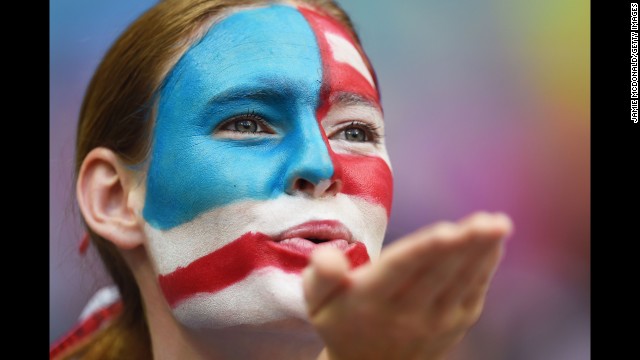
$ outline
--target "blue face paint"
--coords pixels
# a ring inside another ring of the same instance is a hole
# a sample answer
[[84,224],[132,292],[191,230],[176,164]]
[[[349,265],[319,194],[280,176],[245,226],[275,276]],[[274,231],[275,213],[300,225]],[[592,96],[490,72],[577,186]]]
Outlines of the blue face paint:
[[[244,10],[234,14],[212,27],[205,37],[183,56],[168,76],[161,90],[148,176],[143,216],[148,223],[158,229],[169,229],[191,220],[208,210],[242,200],[264,200],[282,195],[298,177],[314,182],[331,178],[334,170],[315,116],[322,79],[321,59],[314,33],[305,19],[294,7],[276,5],[264,8]],[[253,112],[267,120],[276,134],[237,140],[215,137],[213,131],[231,117]]]

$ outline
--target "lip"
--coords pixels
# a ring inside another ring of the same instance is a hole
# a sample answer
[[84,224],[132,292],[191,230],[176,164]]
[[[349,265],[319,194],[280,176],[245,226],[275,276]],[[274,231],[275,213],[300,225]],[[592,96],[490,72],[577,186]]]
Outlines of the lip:
[[352,235],[348,228],[339,221],[333,220],[324,220],[320,221],[310,221],[293,227],[272,238],[278,246],[288,250],[303,254],[308,256],[314,249],[324,246],[329,246],[337,248],[345,252],[354,246],[358,242],[354,240]]
[[287,239],[298,238],[302,238],[318,243],[340,239],[345,240],[349,243],[354,243],[353,238],[351,233],[347,227],[339,221],[333,220],[324,220],[320,221],[310,221],[293,227],[283,232],[274,238],[277,243]]

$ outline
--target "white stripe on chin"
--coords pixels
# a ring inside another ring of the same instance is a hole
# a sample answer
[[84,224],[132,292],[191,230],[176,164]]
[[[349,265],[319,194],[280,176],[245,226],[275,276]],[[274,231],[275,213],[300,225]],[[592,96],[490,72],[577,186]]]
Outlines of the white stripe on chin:
[[285,273],[281,269],[273,267],[266,267],[255,271],[244,279],[215,293],[200,293],[188,298],[177,305],[173,310],[174,314],[179,321],[188,327],[213,329],[241,325],[255,325],[294,319],[307,321],[307,313],[302,291],[301,275],[297,274]]

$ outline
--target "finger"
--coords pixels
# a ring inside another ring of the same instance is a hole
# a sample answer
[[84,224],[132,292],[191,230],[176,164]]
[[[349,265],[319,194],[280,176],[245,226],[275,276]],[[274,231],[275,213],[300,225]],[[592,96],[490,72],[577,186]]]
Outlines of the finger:
[[[458,259],[473,237],[485,235],[478,232],[477,225],[492,221],[492,214],[480,212],[463,219],[457,223],[443,222],[421,229],[399,240],[384,251],[378,263],[370,274],[370,279],[364,279],[362,283],[369,281],[369,290],[378,292],[384,298],[394,301],[404,292],[415,285],[416,281],[428,271],[433,271],[433,269],[446,270],[443,274],[447,274],[453,268],[457,266]],[[480,230],[492,231],[491,227]]]
[[460,249],[452,249],[438,259],[422,269],[414,276],[413,281],[405,285],[404,292],[397,293],[395,299],[401,306],[411,308],[427,308],[438,297],[445,297],[447,301],[458,298],[461,292],[474,284],[475,279],[485,266],[486,258],[490,257],[490,253],[496,249],[500,240],[500,236],[506,233],[506,225],[502,224],[503,220],[500,216],[483,213],[477,213],[460,221],[461,231],[461,237],[459,241],[463,244]]
[[402,291],[413,281],[416,274],[431,266],[435,266],[442,259],[447,259],[446,253],[455,253],[460,247],[459,237],[461,236],[460,229],[455,223],[442,222],[419,230],[394,242],[383,251],[378,261],[367,266],[356,269],[352,275],[353,280],[359,291],[370,293],[375,293],[378,298],[387,300],[393,298],[395,294]]
[[505,239],[513,232],[513,224],[509,217],[504,214],[499,213],[494,215],[492,221],[484,221],[481,219],[474,225],[479,229],[478,233],[482,235],[478,240],[481,246],[485,246],[484,254],[479,253],[480,257],[476,258],[475,265],[471,264],[463,269],[457,281],[462,284],[468,284],[468,286],[463,286],[452,289],[452,293],[448,296],[450,301],[456,303],[462,302],[467,304],[474,303],[473,299],[477,299],[483,297],[496,270],[504,252]]
[[435,312],[446,311],[448,308],[457,307],[462,300],[470,293],[475,293],[478,289],[482,287],[482,279],[487,279],[496,267],[499,250],[498,244],[500,243],[496,241],[495,245],[484,242],[485,247],[476,248],[469,252],[464,261],[456,273],[440,288],[438,292],[428,299],[427,308],[432,308]]
[[468,253],[472,251],[466,247],[461,249],[441,254],[426,266],[420,269],[404,286],[390,298],[391,302],[404,309],[411,311],[428,307],[446,288],[450,287],[459,273],[461,268],[468,262]]
[[309,265],[305,269],[302,274],[304,295],[307,303],[307,308],[311,317],[312,317],[324,306],[331,301],[333,297],[348,285],[347,274],[350,268],[349,261],[341,251],[335,248],[329,247],[321,247],[312,253]]
[[471,257],[449,284],[434,300],[432,304],[425,307],[425,317],[440,323],[445,327],[455,329],[467,328],[477,321],[480,315],[490,280],[495,272],[503,251],[504,237],[498,237],[512,232],[510,220],[506,217],[498,215],[493,218],[493,223],[482,219],[474,221],[472,226],[476,227],[477,235],[475,242],[477,250],[472,253]]
[[489,281],[483,282],[479,280],[484,277],[488,278],[490,273],[497,263],[495,260],[493,265],[486,266],[491,262],[486,259],[475,266],[484,267],[479,271],[485,274],[480,276],[476,275],[474,281],[462,286],[451,286],[432,302],[431,306],[425,307],[424,318],[435,326],[452,333],[463,333],[477,321],[481,314],[484,304],[485,296],[488,289]]
[[458,300],[463,308],[471,310],[482,304],[492,279],[498,267],[503,251],[501,249],[495,253],[494,256],[485,261],[482,269],[473,280],[474,282],[474,286],[469,287],[460,293]]
[[474,239],[480,241],[484,239],[492,239],[507,238],[513,231],[513,224],[510,218],[506,214],[499,212],[494,213],[484,212],[477,212],[463,218],[458,222],[462,226],[467,226],[473,230]]

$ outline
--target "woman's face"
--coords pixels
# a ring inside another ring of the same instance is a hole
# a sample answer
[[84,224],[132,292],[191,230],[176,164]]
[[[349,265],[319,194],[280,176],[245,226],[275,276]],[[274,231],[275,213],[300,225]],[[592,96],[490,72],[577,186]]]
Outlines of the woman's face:
[[389,215],[392,192],[392,177],[383,138],[383,118],[375,85],[359,50],[338,22],[311,10],[283,5],[237,11],[214,25],[202,39],[190,48],[168,75],[160,95],[143,212],[148,240],[147,246],[163,293],[178,320],[189,327],[214,328],[238,325],[252,325],[291,319],[306,319],[300,273],[307,263],[310,252],[318,246],[335,246],[344,251],[355,266],[379,255]]

